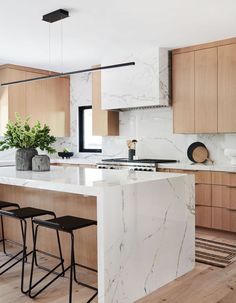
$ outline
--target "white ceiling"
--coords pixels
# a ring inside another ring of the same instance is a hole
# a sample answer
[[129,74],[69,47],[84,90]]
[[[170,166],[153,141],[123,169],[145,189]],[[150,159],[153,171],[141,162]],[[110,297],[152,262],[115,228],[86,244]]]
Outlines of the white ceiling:
[[[73,70],[90,65],[100,63],[109,54],[115,55],[129,49],[133,50],[140,47],[161,46],[174,48],[236,36],[236,0],[230,0],[115,0],[9,0],[0,0],[0,35],[1,39],[0,52],[0,62],[18,64],[61,71]],[[63,21],[63,59],[64,63],[62,66],[61,46],[61,22],[51,24],[51,63],[49,63],[49,24],[41,21],[42,15],[60,8],[68,9],[71,17]]]

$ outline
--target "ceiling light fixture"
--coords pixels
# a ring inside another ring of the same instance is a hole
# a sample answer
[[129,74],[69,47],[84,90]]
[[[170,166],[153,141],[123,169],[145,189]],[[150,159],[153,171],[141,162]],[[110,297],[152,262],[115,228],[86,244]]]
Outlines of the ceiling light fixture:
[[[44,76],[33,78],[15,81],[5,83],[1,83],[1,87],[3,87],[17,84],[35,81],[45,80],[54,78],[58,78],[76,74],[92,72],[109,69],[119,68],[128,66],[135,65],[135,62],[127,62],[123,63],[104,66],[100,66],[86,69],[77,70],[69,72],[54,73],[46,76]],[[54,11],[45,15],[43,15],[42,20],[51,23],[57,22],[69,17],[69,12],[65,10],[61,9]]]

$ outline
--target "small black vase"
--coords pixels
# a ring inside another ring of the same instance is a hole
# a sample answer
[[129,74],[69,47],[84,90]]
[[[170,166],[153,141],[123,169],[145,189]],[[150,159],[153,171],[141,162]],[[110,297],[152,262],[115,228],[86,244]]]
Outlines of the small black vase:
[[129,149],[128,157],[129,161],[133,161],[134,159],[135,153],[135,149]]

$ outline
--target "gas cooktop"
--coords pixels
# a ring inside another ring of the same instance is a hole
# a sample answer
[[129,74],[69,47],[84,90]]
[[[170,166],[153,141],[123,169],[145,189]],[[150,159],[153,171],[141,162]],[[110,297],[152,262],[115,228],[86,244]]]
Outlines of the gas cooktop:
[[115,158],[113,159],[103,159],[102,162],[106,162],[129,163],[155,163],[173,163],[178,162],[178,160],[164,159],[144,159],[130,160],[127,158]]

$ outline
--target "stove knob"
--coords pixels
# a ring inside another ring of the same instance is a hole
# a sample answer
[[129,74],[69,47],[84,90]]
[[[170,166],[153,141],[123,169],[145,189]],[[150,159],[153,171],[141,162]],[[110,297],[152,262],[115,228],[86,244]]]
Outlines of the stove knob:
[[110,169],[114,169],[114,167],[110,167]]
[[138,171],[138,169],[136,168],[134,168],[134,171]]

